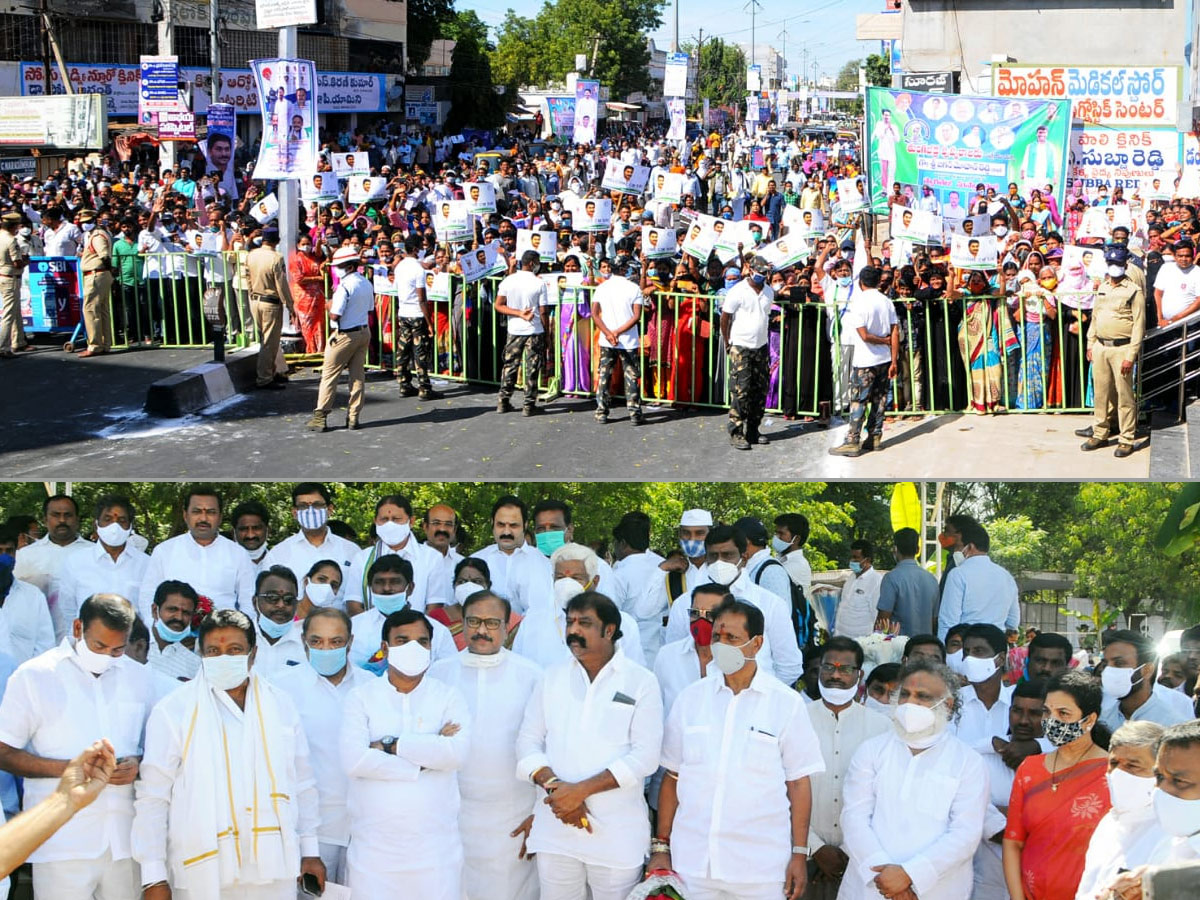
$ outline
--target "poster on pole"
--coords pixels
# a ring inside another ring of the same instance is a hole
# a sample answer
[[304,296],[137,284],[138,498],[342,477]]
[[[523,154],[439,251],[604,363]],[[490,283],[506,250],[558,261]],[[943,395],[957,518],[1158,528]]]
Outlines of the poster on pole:
[[206,166],[206,174],[215,175],[221,188],[231,200],[239,200],[240,194],[233,163],[236,144],[236,109],[231,103],[213,103],[208,106],[206,116],[208,135],[200,145]]
[[346,153],[331,153],[331,163],[334,173],[340,178],[348,178],[353,176],[366,177],[370,175],[369,155],[365,152],[350,152]]
[[928,184],[939,201],[945,203],[952,193],[974,192],[978,183],[995,188],[998,194],[1006,194],[1008,182],[1016,182],[1023,195],[1052,183],[1059,208],[1063,206],[1070,126],[1070,103],[1066,100],[1019,100],[998,104],[994,98],[911,92],[886,88],[867,88],[866,117],[867,151],[871,210],[887,213],[887,197],[896,181],[917,191]]
[[317,24],[316,0],[255,0],[256,23],[258,30]]
[[316,202],[320,205],[324,206],[340,198],[340,187],[338,178],[332,171],[311,173],[300,180],[301,199],[306,202]]
[[491,214],[497,212],[495,189],[492,183],[485,181],[470,181],[465,183],[466,199],[469,205],[470,212],[475,215]]
[[755,93],[761,90],[761,66],[757,65],[748,65],[746,77],[746,90]]
[[746,97],[746,107],[745,128],[748,136],[754,136],[757,130],[759,119],[759,99],[757,94],[752,94]]
[[667,54],[664,78],[663,96],[668,98],[673,97],[686,97],[689,54],[678,52]]
[[642,226],[642,251],[648,259],[673,258],[677,251],[677,236],[674,229]]
[[542,263],[553,264],[557,261],[557,233],[551,230],[541,230],[517,229],[517,251],[518,257],[531,250],[537,252]]
[[966,269],[990,269],[997,267],[998,253],[997,238],[992,235],[973,236],[954,234],[951,241],[950,265]]
[[139,121],[145,121],[144,117],[146,113],[169,111],[176,111],[179,107],[179,74],[178,57],[173,55],[154,56],[142,55],[140,61],[139,102],[138,100]]
[[384,177],[355,177],[348,180],[348,201],[352,204],[362,204],[387,199],[387,189],[388,179]]
[[892,209],[890,224],[892,239],[901,238],[916,244],[924,244],[941,239],[944,230],[942,217],[930,211],[895,205]]
[[495,244],[486,244],[475,249],[466,251],[458,257],[458,261],[463,273],[465,282],[470,284],[480,280],[487,276],[504,272],[507,268],[507,264],[504,258],[498,254]]
[[316,81],[315,63],[307,60],[273,58],[250,61],[255,76],[263,125],[262,142],[253,175],[255,179],[293,179],[315,170],[318,152],[316,123],[317,112],[314,88]]
[[668,107],[670,122],[667,136],[668,140],[682,141],[686,139],[686,104],[682,98],[673,98],[668,101]]
[[686,185],[686,176],[682,173],[660,172],[655,178],[654,193],[655,199],[674,204],[682,204],[682,198]]
[[610,229],[612,218],[612,199],[606,198],[587,197],[576,202],[573,219],[573,227],[575,231],[586,232],[603,232]]
[[595,142],[598,116],[599,81],[578,80],[576,84],[576,91],[572,140],[578,144],[586,144]]
[[546,100],[552,132],[555,136],[568,137],[572,135],[574,126],[575,106],[575,97],[548,97]]
[[475,236],[468,201],[455,200],[451,201],[444,200],[437,204],[433,220],[438,240],[444,243],[449,242],[470,241]]

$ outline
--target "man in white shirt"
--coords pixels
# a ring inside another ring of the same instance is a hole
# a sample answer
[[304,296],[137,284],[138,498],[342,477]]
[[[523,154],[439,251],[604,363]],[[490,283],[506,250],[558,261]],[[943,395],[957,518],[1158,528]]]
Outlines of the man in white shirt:
[[1167,701],[1165,690],[1161,695],[1156,689],[1157,655],[1154,643],[1147,637],[1130,629],[1103,633],[1103,657],[1105,665],[1101,677],[1104,699],[1100,719],[1112,732],[1128,721],[1153,721],[1165,727],[1195,718],[1185,706],[1179,707]]
[[350,565],[345,569],[344,595],[347,612],[353,617],[369,605],[366,574],[376,560],[389,555],[396,555],[408,560],[412,567],[410,603],[417,610],[424,611],[429,602],[448,602],[452,592],[449,584],[444,584],[438,577],[443,562],[436,550],[418,541],[413,533],[414,511],[409,497],[401,494],[386,494],[376,501],[371,535],[373,539],[372,545],[360,550],[356,548]]
[[375,646],[387,654],[387,674],[352,690],[346,701],[340,747],[342,764],[349,777],[350,842],[347,858],[349,888],[356,897],[404,896],[432,900],[460,900],[463,853],[458,833],[459,801],[456,773],[467,763],[470,744],[470,714],[460,691],[426,675],[431,660],[432,624],[420,611],[404,609],[389,615],[382,629],[383,641]]
[[524,358],[524,398],[523,415],[530,416],[537,413],[536,403],[545,351],[546,334],[549,329],[549,302],[545,284],[536,274],[540,266],[538,251],[528,250],[520,258],[519,270],[503,279],[497,289],[496,314],[502,316],[507,328],[497,405],[497,411],[501,413],[512,411],[511,398],[515,389],[518,371]]
[[134,661],[123,657],[135,615],[131,603],[116,595],[97,594],[85,600],[73,625],[73,635],[55,648],[22,665],[10,679],[0,709],[0,768],[24,779],[26,809],[52,794],[67,762],[84,746],[106,737],[113,745],[119,764],[102,796],[61,828],[30,856],[34,871],[34,895],[39,898],[95,897],[101,900],[126,900],[137,895],[140,882],[138,867],[131,857],[130,834],[134,811],[133,781],[138,777],[144,727],[154,698],[152,684]]
[[950,733],[947,726],[956,709],[958,676],[945,666],[922,659],[910,663],[902,673],[894,711],[895,728],[863,742],[853,756],[846,776],[841,824],[849,860],[839,896],[844,900],[892,897],[907,891],[924,900],[962,900],[970,895],[973,880],[972,859],[983,832],[988,796],[987,774],[979,755]]
[[[386,665],[385,655],[378,652],[383,626],[388,616],[406,608],[412,608],[411,599],[413,592],[413,566],[407,558],[393,554],[377,558],[367,571],[366,577],[369,607],[351,618],[353,640],[350,652],[351,665],[366,666],[381,675]],[[434,659],[449,658],[458,651],[447,626],[435,620],[429,620],[433,632],[432,649]]]
[[298,712],[307,740],[319,798],[319,824],[317,830],[319,853],[329,881],[344,885],[347,877],[346,856],[350,833],[350,818],[347,800],[348,777],[341,763],[340,742],[346,701],[352,689],[375,680],[369,672],[349,664],[347,652],[352,640],[350,618],[340,609],[327,607],[314,609],[303,622],[302,636],[307,656],[307,664],[282,670],[274,680],[275,685],[290,696]]
[[[431,388],[430,374],[433,364],[433,336],[434,332],[432,306],[426,294],[425,268],[417,257],[423,243],[419,235],[411,234],[405,238],[404,254],[395,267],[394,284],[397,291],[396,312],[396,375],[401,397],[417,396],[422,400],[438,399],[442,396]],[[419,385],[414,389],[411,380],[414,368]]]
[[964,524],[961,533],[963,560],[946,575],[938,616],[938,635],[944,642],[950,628],[961,623],[974,624],[983,623],[992,624],[1005,630],[1015,629],[1019,623],[1020,610],[1017,586],[1011,574],[989,559],[990,537],[984,527],[976,523]]
[[440,503],[432,506],[426,511],[423,521],[424,532],[426,537],[425,545],[433,549],[438,555],[436,568],[431,577],[431,591],[434,596],[449,598],[453,596],[453,584],[455,567],[464,557],[455,547],[459,525],[457,512],[447,504]]
[[139,592],[139,613],[144,621],[150,621],[149,603],[158,585],[165,580],[185,581],[200,594],[211,599],[215,608],[237,608],[247,611],[252,609],[251,599],[254,591],[255,571],[246,552],[231,540],[219,534],[222,506],[220,496],[210,486],[188,489],[183,498],[183,519],[187,532],[160,543],[151,554]]
[[147,663],[153,671],[167,679],[178,682],[188,681],[195,677],[201,664],[197,653],[192,623],[199,602],[197,593],[184,582],[167,580],[156,588],[151,607],[152,620],[147,650]]
[[298,601],[298,582],[291,569],[276,564],[258,573],[253,601],[255,612],[256,640],[255,670],[264,678],[275,678],[290,667],[301,667],[305,664],[306,652],[295,617]]
[[[881,445],[885,410],[890,382],[896,375],[899,353],[899,327],[894,303],[878,290],[882,275],[880,268],[868,265],[859,274],[860,291],[856,292],[841,322],[843,334],[849,337],[853,363],[850,378],[850,409],[849,426],[845,442],[829,451],[833,455],[856,457],[869,450],[879,449]],[[860,440],[865,420],[868,439]],[[869,418],[866,410],[869,403],[871,407]]]
[[83,601],[94,593],[112,593],[125,598],[138,609],[138,593],[149,558],[147,554],[133,546],[129,541],[134,529],[134,510],[128,498],[117,495],[105,495],[97,500],[95,507],[96,542],[80,548],[74,553],[69,565],[62,567],[57,613],[74,620]]
[[800,513],[784,513],[776,516],[773,521],[775,531],[770,544],[778,554],[778,559],[784,565],[793,584],[800,588],[808,608],[802,621],[797,616],[794,620],[800,627],[797,635],[798,643],[802,646],[814,642],[817,636],[816,626],[827,628],[827,624],[815,614],[818,607],[812,592],[812,569],[804,554],[804,548],[810,532],[807,517]]
[[[713,672],[712,659],[713,624],[716,610],[727,600],[734,600],[733,595],[726,586],[711,583],[695,587],[687,599],[688,604],[689,636],[664,644],[654,662],[654,671],[662,695],[664,712],[669,714],[679,694],[689,685]],[[657,803],[657,783],[650,792],[651,801]]]
[[664,574],[659,567],[664,558],[649,548],[651,536],[651,520],[644,512],[627,512],[612,530],[613,585],[606,586],[605,590],[624,612],[628,613],[636,619],[647,664],[652,666],[659,648],[662,644],[664,631],[663,622],[668,609],[663,591]]
[[269,542],[270,514],[265,505],[256,500],[248,500],[238,504],[232,511],[231,520],[233,540],[246,552],[256,573],[270,551]]
[[462,605],[467,648],[451,658],[432,664],[429,675],[464,694],[472,723],[468,755],[458,778],[461,801],[458,824],[464,854],[463,889],[465,900],[491,900],[494,896],[514,900],[537,900],[536,867],[524,850],[539,792],[529,782],[513,778],[517,762],[515,745],[523,714],[543,672],[534,662],[505,649],[511,608],[507,601],[486,590],[473,592]]
[[64,219],[63,211],[60,206],[53,206],[42,211],[44,225],[43,236],[44,251],[47,256],[62,257],[77,257],[83,238],[81,230],[73,223]]
[[728,429],[732,446],[740,450],[749,450],[753,444],[767,444],[769,440],[758,432],[765,410],[769,366],[768,339],[769,316],[774,296],[772,289],[766,282],[771,267],[763,258],[755,257],[746,266],[743,279],[728,291],[721,305],[720,328],[729,356],[730,406]]
[[306,576],[317,561],[334,560],[345,574],[360,549],[355,544],[332,533],[327,524],[334,507],[332,496],[324,484],[312,482],[296,484],[292,491],[292,513],[301,530],[275,545],[262,561],[260,568],[265,569],[278,565],[290,568],[298,582]]
[[870,541],[861,539],[852,542],[849,563],[852,575],[843,585],[838,604],[835,620],[835,634],[856,639],[864,638],[872,634],[878,614],[877,607],[883,574],[873,567],[873,546]]
[[1175,243],[1172,250],[1173,260],[1162,265],[1154,279],[1154,293],[1157,310],[1157,322],[1161,326],[1180,320],[1200,308],[1200,268],[1194,265],[1195,251],[1193,243],[1185,239]]
[[62,575],[75,554],[91,549],[91,544],[79,536],[79,515],[77,502],[68,495],[54,495],[43,501],[43,515],[46,531],[45,535],[33,543],[17,549],[14,577],[35,586],[46,598],[55,632],[55,639],[61,641],[69,632],[73,618],[63,618],[58,609]]
[[805,893],[805,900],[835,900],[849,860],[843,847],[844,839],[841,826],[845,777],[854,753],[863,742],[890,730],[890,719],[854,700],[861,689],[864,654],[860,645],[848,637],[830,637],[821,647],[818,674],[819,700],[810,704],[807,709],[826,770],[812,776],[812,812],[809,834],[811,880]]
[[[692,509],[683,511],[677,530],[678,541],[683,555],[671,555],[659,565],[662,572],[658,578],[659,606],[669,610],[677,599],[699,584],[708,583],[706,539],[709,529],[714,525],[710,511],[699,509]],[[664,640],[677,640],[684,636],[683,631],[672,635],[664,635]]]
[[659,796],[657,835],[651,846],[650,868],[672,868],[683,877],[689,898],[701,900],[798,900],[806,885],[812,795],[810,777],[825,768],[802,697],[757,667],[755,657],[763,642],[764,622],[761,610],[750,604],[730,599],[714,611],[712,660],[719,673],[691,684],[682,691],[671,709],[664,735],[662,763],[666,770]]
[[638,325],[643,307],[641,292],[637,284],[626,278],[627,263],[613,262],[613,275],[603,282],[592,294],[591,311],[593,321],[601,333],[599,338],[600,356],[598,380],[596,422],[607,423],[611,402],[609,387],[613,370],[619,360],[622,366],[627,405],[631,425],[638,426],[643,423],[641,406],[638,350],[640,346]]
[[12,658],[19,664],[51,649],[54,645],[54,630],[49,610],[43,593],[32,585],[14,578],[13,569],[7,565],[0,565],[0,652]]
[[472,554],[476,558],[483,560],[489,567],[493,591],[510,602],[517,613],[524,615],[537,597],[549,597],[552,591],[553,571],[547,556],[526,541],[525,535],[529,512],[524,501],[513,495],[504,495],[496,500],[492,508],[491,521],[494,543]]
[[609,597],[587,590],[567,601],[567,643],[574,658],[549,667],[529,702],[517,740],[517,777],[530,780],[549,794],[544,802],[536,804],[527,850],[536,854],[541,900],[578,900],[589,888],[592,900],[623,900],[640,880],[649,838],[648,812],[642,782],[658,768],[663,722],[661,697],[652,673],[616,652],[615,641],[620,637],[620,612]]
[[200,675],[158,702],[146,726],[145,752],[137,785],[132,841],[134,857],[141,866],[142,900],[294,900],[297,877],[312,876],[323,891],[326,872],[318,854],[319,803],[305,733],[290,697],[252,669],[256,651],[255,626],[245,614],[228,608],[214,610],[200,625],[198,640],[203,663]]

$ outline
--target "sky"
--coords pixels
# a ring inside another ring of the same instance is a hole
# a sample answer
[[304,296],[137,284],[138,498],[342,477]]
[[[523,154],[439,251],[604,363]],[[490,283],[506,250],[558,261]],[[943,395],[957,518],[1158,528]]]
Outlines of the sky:
[[[805,58],[802,52],[806,47],[809,75],[814,59],[818,64],[818,75],[835,76],[844,63],[879,51],[878,42],[860,42],[855,39],[856,14],[883,11],[884,0],[760,0],[754,34],[758,44],[770,44],[787,56],[787,74],[799,74]],[[731,7],[738,9],[743,0],[696,0],[670,0],[663,14],[664,26],[652,35],[658,47],[669,49],[674,31],[675,2],[679,3],[679,42],[694,41],[702,28],[706,39],[715,36],[732,42],[749,44],[751,40],[751,18],[749,10],[730,16]],[[459,8],[471,8],[490,27],[499,26],[510,7],[520,16],[535,16],[544,0],[465,0]],[[786,29],[786,43],[782,33]]]

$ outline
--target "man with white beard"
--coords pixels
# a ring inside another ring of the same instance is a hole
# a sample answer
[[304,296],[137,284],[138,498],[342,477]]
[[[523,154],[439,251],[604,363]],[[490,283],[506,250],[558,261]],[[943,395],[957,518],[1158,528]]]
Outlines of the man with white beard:
[[464,852],[463,890],[466,900],[490,900],[499,896],[508,900],[535,900],[537,893],[537,869],[525,849],[538,792],[532,784],[513,778],[517,763],[515,745],[522,717],[542,673],[537,664],[505,649],[511,607],[506,600],[471,584],[472,592],[461,603],[467,647],[453,658],[440,660],[431,666],[429,675],[463,692],[472,720],[470,747],[465,764],[459,774],[460,809],[459,828]]

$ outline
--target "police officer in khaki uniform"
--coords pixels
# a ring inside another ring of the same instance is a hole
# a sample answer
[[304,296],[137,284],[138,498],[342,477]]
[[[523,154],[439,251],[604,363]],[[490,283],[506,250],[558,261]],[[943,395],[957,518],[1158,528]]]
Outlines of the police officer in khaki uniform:
[[16,212],[9,212],[0,217],[0,358],[6,359],[15,357],[17,351],[27,349],[20,312],[20,285],[21,273],[27,261],[18,244],[16,233],[22,221],[21,215]]
[[1120,426],[1118,446],[1113,455],[1121,459],[1133,453],[1137,416],[1137,403],[1133,386],[1133,368],[1139,353],[1144,334],[1145,304],[1143,291],[1126,274],[1130,252],[1122,245],[1110,245],[1105,252],[1107,275],[1095,296],[1092,318],[1087,333],[1087,355],[1093,365],[1095,421],[1092,436],[1081,446],[1085,452],[1107,446],[1110,432],[1109,421],[1115,410]]
[[107,353],[111,347],[111,292],[113,280],[112,271],[112,239],[108,232],[96,224],[96,214],[94,210],[86,209],[79,213],[80,224],[83,231],[83,238],[80,256],[80,267],[83,277],[83,314],[89,347],[78,356],[84,358]]
[[283,310],[285,305],[291,317],[296,316],[288,282],[286,263],[277,249],[279,238],[279,229],[270,227],[263,230],[262,245],[252,250],[247,256],[251,310],[260,335],[260,347],[257,359],[256,389],[283,389],[286,385],[286,376],[276,376],[276,360],[279,350],[283,319]]
[[357,430],[365,392],[365,365],[370,339],[368,315],[374,307],[373,285],[358,270],[360,260],[358,251],[349,246],[343,246],[334,253],[331,263],[339,275],[339,284],[330,301],[329,314],[331,333],[325,349],[317,407],[306,426],[310,431],[321,432],[328,430],[327,417],[332,410],[341,373],[348,371],[350,388],[347,423],[348,430]]

